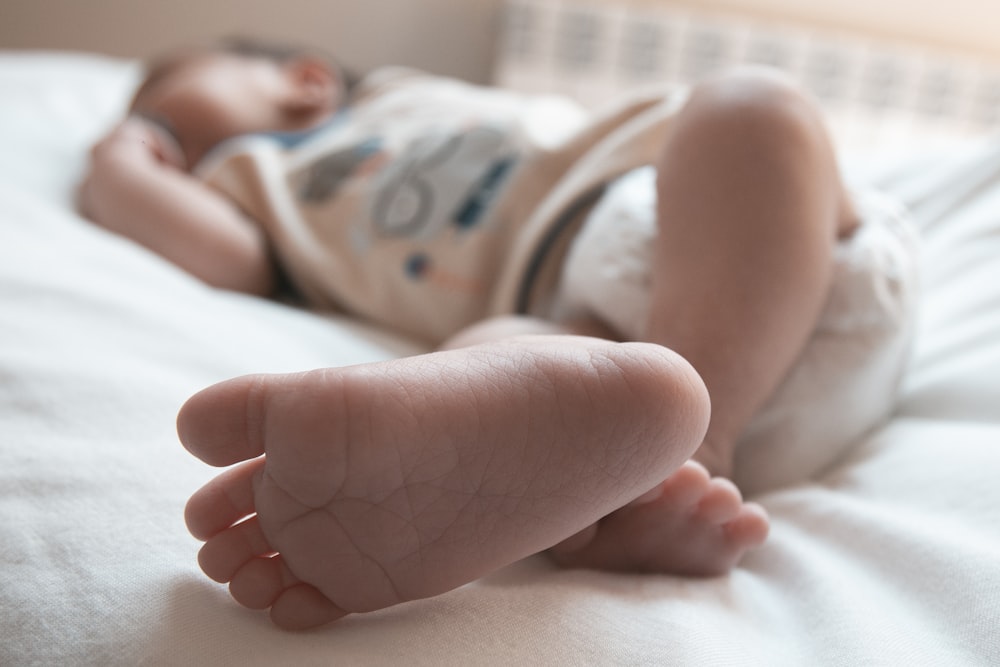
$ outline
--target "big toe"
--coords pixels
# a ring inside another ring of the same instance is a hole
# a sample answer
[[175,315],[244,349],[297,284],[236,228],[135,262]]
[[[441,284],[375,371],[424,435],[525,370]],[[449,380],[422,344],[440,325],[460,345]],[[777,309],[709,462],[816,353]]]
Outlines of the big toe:
[[226,466],[241,461],[257,457],[263,453],[261,433],[268,376],[255,375],[240,377],[211,386],[192,396],[182,407],[177,418],[177,429],[179,438],[186,449],[206,463],[216,466]]

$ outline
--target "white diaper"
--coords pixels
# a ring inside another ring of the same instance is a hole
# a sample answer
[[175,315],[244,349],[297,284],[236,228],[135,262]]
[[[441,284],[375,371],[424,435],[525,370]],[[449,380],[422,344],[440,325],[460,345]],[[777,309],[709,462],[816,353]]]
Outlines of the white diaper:
[[[854,196],[863,225],[836,248],[835,273],[827,302],[813,336],[796,365],[741,438],[736,451],[735,481],[748,495],[805,481],[823,472],[864,434],[883,422],[891,413],[913,334],[918,291],[917,238],[901,205],[882,195],[865,191]],[[655,170],[644,168],[631,172],[612,184],[589,215],[567,254],[553,309],[554,319],[570,319],[586,315],[599,317],[627,339],[641,339],[648,313],[653,239],[656,233]]]

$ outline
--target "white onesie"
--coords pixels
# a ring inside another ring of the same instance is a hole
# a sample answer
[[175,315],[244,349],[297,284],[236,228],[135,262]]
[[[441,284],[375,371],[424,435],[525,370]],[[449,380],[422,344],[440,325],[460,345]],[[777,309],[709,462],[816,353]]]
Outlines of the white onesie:
[[239,137],[214,149],[194,172],[228,197],[262,225],[289,280],[314,307],[341,310],[437,344],[467,325],[490,315],[528,310],[545,297],[568,238],[582,219],[590,195],[621,174],[656,159],[665,131],[682,97],[664,90],[633,97],[592,115],[561,97],[528,96],[392,67],[366,76],[346,108],[321,128],[300,134]]

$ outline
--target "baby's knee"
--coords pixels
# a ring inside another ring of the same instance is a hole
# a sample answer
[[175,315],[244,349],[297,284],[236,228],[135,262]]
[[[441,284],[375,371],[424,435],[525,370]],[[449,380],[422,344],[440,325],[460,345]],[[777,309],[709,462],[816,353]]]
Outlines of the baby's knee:
[[798,140],[812,141],[823,136],[824,131],[820,113],[815,103],[791,78],[778,70],[761,66],[743,66],[726,72],[696,85],[683,112],[690,123],[696,123],[717,137],[746,140],[756,138],[777,139],[786,144]]

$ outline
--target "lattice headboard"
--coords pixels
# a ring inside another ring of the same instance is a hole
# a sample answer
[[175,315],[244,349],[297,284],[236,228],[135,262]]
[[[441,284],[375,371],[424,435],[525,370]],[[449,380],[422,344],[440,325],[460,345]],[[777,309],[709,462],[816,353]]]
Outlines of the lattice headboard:
[[665,5],[635,5],[623,0],[598,2],[583,0],[507,0],[496,78],[497,84],[531,92],[553,92],[570,95],[590,106],[630,88],[657,82],[691,83],[736,63],[767,63],[790,72],[817,96],[827,111],[838,143],[848,146],[879,147],[908,143],[918,136],[923,143],[1000,131],[1000,64],[961,53],[927,49],[913,43],[883,41],[805,25]]

